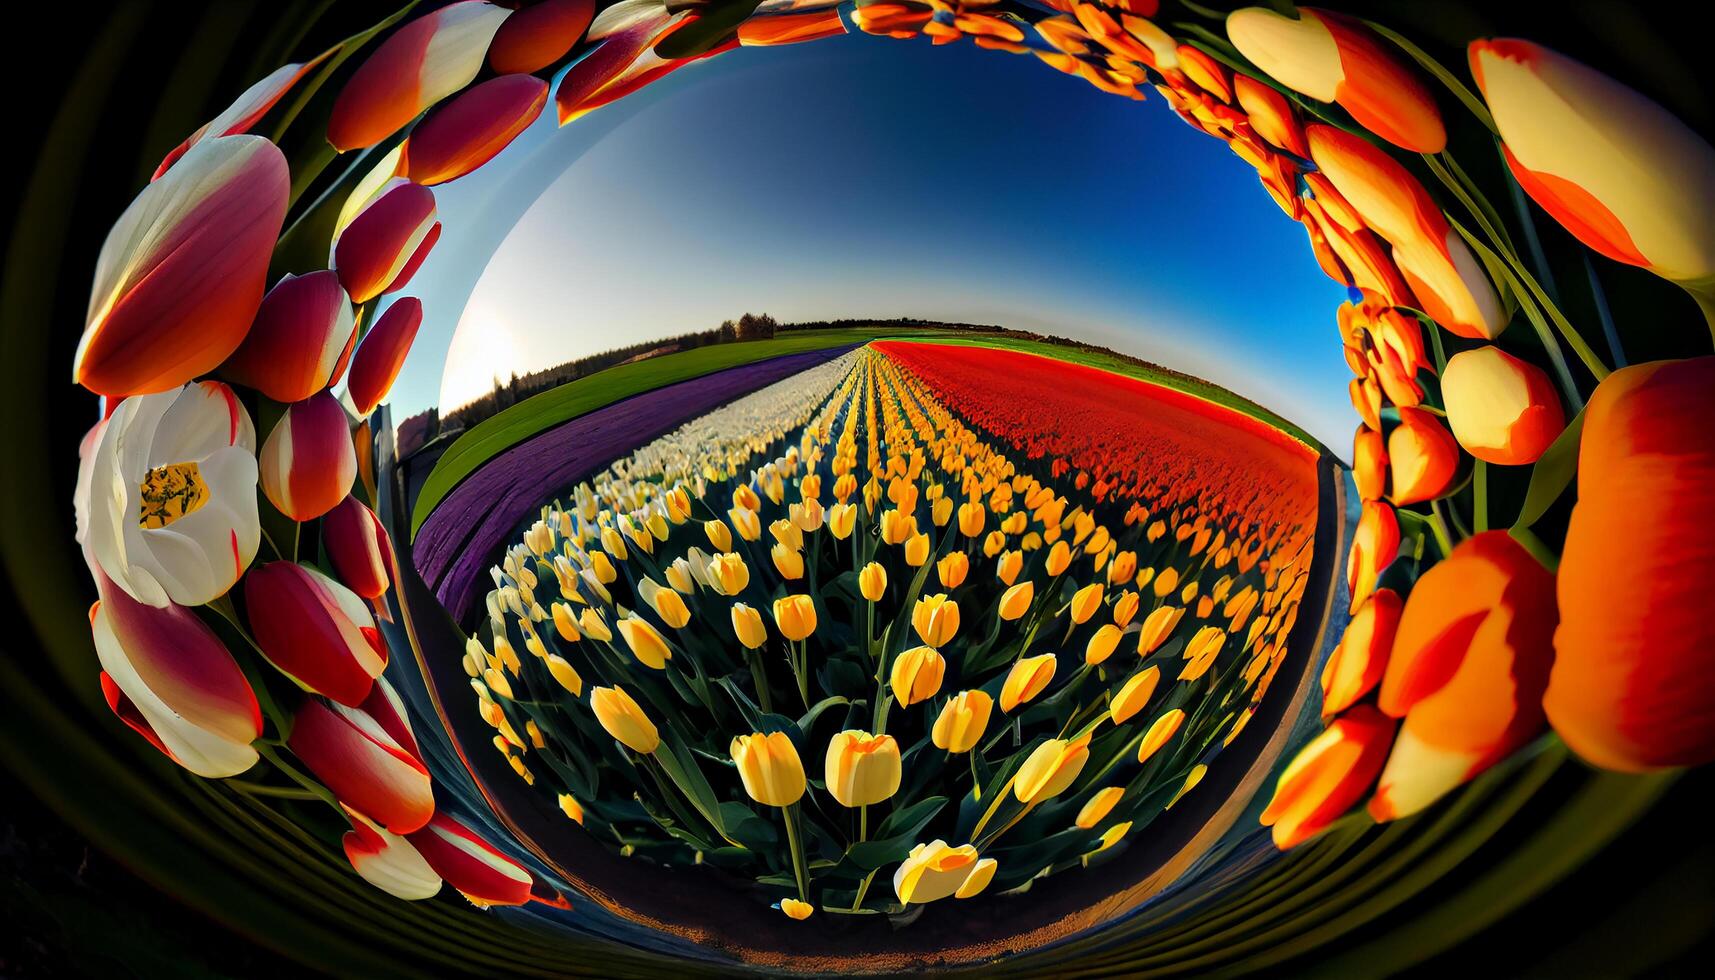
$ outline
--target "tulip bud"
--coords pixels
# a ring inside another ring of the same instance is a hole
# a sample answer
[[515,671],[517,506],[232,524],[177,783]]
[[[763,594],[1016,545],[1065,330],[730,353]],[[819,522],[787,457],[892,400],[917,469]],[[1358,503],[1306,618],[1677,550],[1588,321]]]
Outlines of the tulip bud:
[[344,804],[376,821],[394,834],[407,834],[426,824],[435,810],[430,774],[414,750],[416,744],[403,744],[385,729],[371,711],[309,699],[302,706],[295,717],[287,744],[291,752]]
[[968,558],[964,552],[955,551],[947,555],[936,563],[938,579],[944,588],[954,589],[961,585],[967,576],[970,567]]
[[1185,718],[1185,712],[1181,709],[1176,708],[1165,712],[1153,722],[1140,744],[1137,755],[1137,761],[1140,765],[1146,762],[1177,733]]
[[1091,637],[1087,643],[1084,659],[1087,664],[1096,665],[1102,663],[1113,653],[1122,637],[1122,629],[1112,624],[1103,624]]
[[913,609],[912,620],[914,629],[923,643],[936,648],[946,645],[956,634],[961,621],[958,604],[944,593],[920,598]]
[[1392,507],[1383,502],[1365,502],[1353,538],[1353,543],[1347,559],[1347,582],[1353,611],[1373,592],[1379,575],[1397,556],[1400,539],[1398,524]]
[[1055,654],[1044,654],[1022,659],[1014,663],[1003,685],[1000,701],[1000,706],[1004,712],[1010,713],[1021,704],[1027,703],[1039,695],[1053,679],[1057,666]]
[[1457,473],[1459,462],[1458,447],[1452,436],[1434,416],[1420,409],[1398,408],[1401,421],[1388,436],[1388,453],[1393,501],[1396,505],[1415,503],[1440,497],[1449,490]]
[[1160,674],[1159,666],[1151,666],[1129,678],[1114,697],[1110,705],[1110,716],[1115,726],[1124,723],[1144,708],[1152,697],[1158,685]]
[[1325,665],[1320,682],[1324,693],[1323,716],[1331,716],[1347,709],[1381,682],[1403,606],[1399,593],[1389,589],[1379,589],[1361,604],[1353,614],[1338,644]]
[[1140,608],[1141,601],[1137,592],[1127,590],[1120,595],[1113,605],[1113,617],[1115,625],[1123,629],[1130,625]]
[[612,640],[614,634],[599,614],[594,609],[585,607],[580,616],[579,625],[584,634],[600,642],[608,642]]
[[324,270],[301,276],[285,275],[263,299],[245,340],[220,369],[223,376],[236,383],[257,389],[270,398],[285,403],[301,401],[337,382],[355,343],[356,320],[352,308],[335,272]]
[[[916,844],[896,871],[894,878],[895,891],[902,904],[923,904],[955,895],[973,875],[979,862],[976,848],[969,844],[954,848],[941,839],[927,844]],[[981,885],[985,886],[994,873],[989,869]]]
[[1355,434],[1354,440],[1352,472],[1359,498],[1362,502],[1381,500],[1386,492],[1389,461],[1382,432],[1361,423]]
[[775,544],[770,551],[771,559],[781,578],[790,581],[803,579],[805,571],[805,562],[803,554],[783,544]]
[[734,603],[731,612],[731,621],[735,635],[743,646],[753,650],[761,647],[766,640],[766,631],[761,617],[758,611],[742,603]]
[[1108,566],[1107,580],[1109,585],[1123,585],[1130,581],[1135,576],[1137,569],[1137,554],[1133,551],[1120,551],[1114,555]]
[[545,659],[551,675],[561,686],[575,697],[581,696],[583,687],[583,681],[580,674],[569,662],[555,654],[550,654]]
[[1152,589],[1156,597],[1163,598],[1174,592],[1178,588],[1180,577],[1178,570],[1171,567],[1163,569],[1159,574],[1154,576]]
[[354,496],[349,495],[326,515],[322,523],[323,542],[335,570],[344,584],[362,598],[373,600],[381,596],[390,585],[393,558],[390,538],[376,515]]
[[846,503],[839,503],[830,508],[828,514],[828,526],[830,531],[837,540],[844,540],[850,537],[854,530],[857,513],[855,505]]
[[205,778],[223,778],[247,771],[258,759],[252,744],[262,733],[262,718],[256,697],[237,662],[211,629],[186,608],[170,604],[159,608],[136,601],[98,569],[95,573],[100,600],[91,607],[90,616],[103,693],[111,710],[124,722],[179,765]]
[[757,802],[767,806],[786,807],[798,801],[806,790],[806,777],[796,747],[785,733],[777,731],[769,734],[757,733],[735,737],[730,744],[729,752],[737,768],[746,793]]
[[276,667],[307,688],[347,706],[361,705],[387,664],[387,652],[369,610],[357,595],[309,566],[279,561],[253,568],[244,581],[246,605],[252,632],[263,654]]
[[1261,816],[1261,824],[1272,827],[1274,843],[1284,851],[1317,834],[1354,805],[1371,786],[1387,757],[1395,729],[1394,721],[1367,705],[1358,705],[1329,724],[1328,728],[1304,747],[1280,775],[1273,798]]
[[109,232],[99,256],[86,325],[75,354],[72,381],[112,399],[168,391],[214,370],[242,344],[262,301],[266,274],[287,207],[291,181],[284,156],[271,142],[259,136],[235,135],[201,141],[135,198]]
[[1448,360],[1441,380],[1448,421],[1460,445],[1477,458],[1502,465],[1523,465],[1534,463],[1565,428],[1565,415],[1551,381],[1542,370],[1491,346],[1460,352]]
[[488,64],[497,73],[534,73],[550,66],[569,53],[590,26],[596,7],[594,0],[544,0],[540,3],[514,11],[498,29],[488,49]]
[[1124,795],[1126,788],[1119,786],[1111,786],[1100,790],[1089,799],[1080,810],[1075,820],[1075,826],[1081,829],[1092,829],[1104,820]]
[[930,549],[930,541],[926,534],[920,532],[912,535],[904,544],[904,558],[907,564],[912,567],[920,567],[926,563]]
[[[672,658],[672,652],[665,640],[649,623],[634,617],[619,619],[617,627],[628,647],[644,666],[657,670],[665,669],[665,661]],[[676,593],[664,593],[676,597]]]
[[1013,781],[1013,792],[1018,801],[1025,804],[1035,804],[1054,797],[1065,791],[1081,772],[1089,757],[1089,735],[1073,740],[1049,739],[1035,749],[1020,768]]
[[732,542],[731,532],[723,522],[717,519],[704,521],[704,531],[712,547],[718,552],[731,552]]
[[887,576],[885,568],[877,562],[870,562],[859,573],[859,586],[860,592],[865,599],[871,602],[878,602],[885,592],[887,583]]
[[898,743],[891,735],[874,736],[860,730],[846,730],[836,734],[829,743],[825,767],[825,784],[830,795],[843,806],[850,808],[878,803],[889,799],[898,791],[901,780],[901,761]]
[[[756,541],[761,537],[762,527],[759,516],[754,510],[741,507],[736,507],[728,511],[728,516],[740,538],[746,541]],[[730,540],[728,544],[730,549]]]
[[788,641],[801,641],[814,633],[817,625],[817,613],[812,598],[807,594],[788,595],[776,600],[773,605],[773,614],[778,629]]
[[919,646],[898,654],[891,669],[891,688],[895,698],[902,706],[908,706],[928,699],[940,690],[945,670],[945,660],[937,650],[928,646]]
[[408,839],[435,872],[473,903],[480,906],[521,905],[530,901],[533,879],[527,870],[504,855],[466,826],[444,813],[436,813],[426,826],[408,835]]
[[340,152],[376,145],[402,128],[429,107],[467,86],[481,70],[489,43],[511,11],[485,2],[455,2],[406,23],[378,46],[350,77],[333,104],[327,127],[327,140]]
[[428,187],[469,174],[495,157],[535,120],[547,102],[548,83],[527,74],[502,75],[468,88],[428,116],[412,130],[405,147],[406,177]]
[[973,500],[960,505],[958,509],[959,531],[965,536],[974,539],[981,534],[985,523],[986,515],[985,509],[980,502]]
[[363,304],[378,296],[404,288],[439,237],[441,230],[433,194],[428,188],[401,178],[384,187],[339,232],[333,250],[333,265],[353,302]]
[[325,391],[289,406],[261,447],[258,459],[261,485],[268,499],[281,513],[295,521],[308,521],[326,514],[347,497],[356,478],[357,463],[349,419],[339,401]]
[[1076,592],[1071,602],[1069,612],[1074,623],[1083,624],[1093,617],[1103,604],[1104,590],[1101,583],[1094,582],[1083,587]]
[[590,691],[589,704],[599,723],[606,733],[633,751],[646,755],[654,753],[661,743],[656,727],[633,698],[622,689],[615,687],[597,687]]
[[1426,154],[1438,153],[1446,146],[1446,133],[1435,100],[1414,70],[1408,69],[1374,33],[1354,18],[1326,11],[1301,8],[1296,19],[1261,7],[1247,7],[1228,14],[1226,25],[1229,39],[1240,53],[1286,87],[1318,101],[1339,103],[1362,126],[1391,143],[1411,151]]
[[1003,553],[997,565],[997,576],[1002,583],[1011,586],[1015,584],[1017,577],[1022,570],[1023,556],[1021,551],[1014,550]]
[[415,297],[401,297],[393,302],[377,317],[363,337],[352,357],[347,389],[359,417],[368,417],[387,396],[410,351],[423,317],[422,302]]
[[729,597],[739,595],[749,584],[749,572],[747,564],[739,554],[727,552],[716,555],[710,562],[708,568],[708,579],[718,593]]
[[1708,678],[1715,674],[1715,621],[1707,612],[1709,558],[1715,554],[1715,480],[1715,455],[1708,424],[1715,415],[1715,356],[1679,361],[1661,361],[1618,369],[1599,385],[1586,407],[1580,447],[1578,486],[1557,581],[1561,622],[1554,636],[1556,655],[1544,703],[1550,722],[1574,752],[1596,766],[1630,772],[1715,762],[1715,715]]
[[[590,554],[590,571],[594,573],[597,582],[603,585],[613,584],[617,579],[619,573],[606,552],[597,551]],[[625,555],[621,554],[618,559],[625,560]],[[623,543],[618,546],[623,552]]]
[[1051,549],[1045,564],[1045,569],[1050,576],[1057,576],[1063,573],[1069,566],[1071,558],[1070,547],[1063,541],[1057,541]]
[[969,690],[953,696],[943,708],[932,728],[932,743],[947,752],[957,754],[971,751],[978,744],[987,728],[993,704],[992,697],[980,690]]
[[1007,589],[1003,595],[998,606],[998,616],[1005,621],[1013,621],[1022,617],[1030,608],[1034,599],[1033,581],[1027,580]]
[[349,807],[342,807],[353,828],[342,837],[343,849],[352,867],[365,881],[398,898],[409,901],[428,899],[439,893],[442,881],[414,846],[404,837],[393,833]]

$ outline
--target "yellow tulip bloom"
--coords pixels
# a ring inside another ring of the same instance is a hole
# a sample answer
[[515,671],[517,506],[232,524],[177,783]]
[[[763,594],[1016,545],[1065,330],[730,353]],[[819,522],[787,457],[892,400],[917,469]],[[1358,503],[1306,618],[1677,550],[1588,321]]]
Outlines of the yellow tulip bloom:
[[942,586],[949,589],[954,589],[963,583],[969,572],[969,560],[965,553],[960,551],[956,551],[947,555],[936,563],[938,577]]
[[567,661],[557,655],[551,654],[545,659],[552,676],[559,684],[574,696],[581,696],[583,688],[583,680],[577,670]]
[[1185,718],[1185,712],[1181,709],[1175,708],[1164,713],[1154,722],[1146,733],[1139,747],[1137,759],[1140,764],[1145,762],[1177,733]]
[[945,660],[937,650],[928,646],[920,646],[901,653],[895,658],[891,671],[891,686],[895,699],[904,707],[929,699],[940,690],[945,670]]
[[912,622],[914,629],[923,643],[936,648],[946,645],[956,634],[960,624],[960,612],[958,603],[943,593],[920,598],[913,609]]
[[1075,826],[1082,829],[1092,829],[1107,816],[1124,795],[1126,788],[1119,786],[1111,786],[1101,790],[1091,797],[1080,810],[1075,820]]
[[1000,701],[1002,710],[1009,713],[1019,706],[1032,700],[1046,688],[1055,675],[1057,664],[1056,656],[1050,653],[1022,659],[1014,664],[1003,685]]
[[1128,678],[1110,704],[1110,716],[1115,725],[1124,723],[1146,706],[1159,683],[1160,667],[1152,666]]
[[859,572],[859,589],[864,598],[871,602],[878,602],[885,592],[887,583],[887,576],[885,568],[877,562],[870,562]]
[[755,650],[766,642],[766,630],[759,612],[743,603],[734,603],[731,612],[731,621],[735,636],[744,647]]
[[1089,739],[1087,735],[1075,740],[1050,739],[1033,751],[1014,778],[1012,791],[1020,803],[1034,804],[1054,797],[1065,791],[1081,772],[1089,757],[1088,747]]
[[998,615],[1002,620],[1011,621],[1021,618],[1030,608],[1034,599],[1033,581],[1027,580],[1007,589],[1000,601],[998,608]]
[[851,808],[878,803],[890,798],[898,791],[902,779],[900,750],[897,741],[890,735],[877,736],[858,730],[846,730],[836,734],[829,743],[825,763],[825,783],[830,795],[843,806]]
[[621,689],[613,687],[598,687],[591,690],[589,701],[591,708],[604,731],[632,750],[645,755],[654,753],[661,743],[655,726],[632,697]]
[[[620,633],[638,661],[653,669],[660,670],[665,668],[665,661],[672,658],[671,650],[662,636],[646,621],[633,617],[619,620],[617,625]],[[668,591],[668,595],[677,595]]]
[[777,627],[786,639],[794,641],[802,640],[814,633],[817,626],[817,612],[810,596],[801,594],[784,596],[773,603],[773,614]]
[[935,746],[950,753],[957,754],[971,751],[984,735],[991,715],[993,700],[988,694],[980,690],[968,690],[960,693],[951,698],[943,708],[932,729],[932,741]]
[[1120,628],[1112,624],[1103,624],[1088,641],[1084,657],[1086,663],[1096,665],[1106,660],[1117,647],[1123,635]]
[[767,734],[757,733],[734,737],[728,750],[737,767],[746,793],[754,800],[768,806],[785,807],[798,801],[806,790],[806,776],[796,748],[784,731]]

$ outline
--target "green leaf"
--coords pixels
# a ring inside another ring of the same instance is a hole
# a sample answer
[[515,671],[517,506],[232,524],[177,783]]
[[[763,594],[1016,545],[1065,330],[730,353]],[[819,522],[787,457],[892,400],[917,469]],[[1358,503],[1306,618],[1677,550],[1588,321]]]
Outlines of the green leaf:
[[1577,471],[1580,438],[1584,416],[1581,410],[1538,460],[1533,467],[1524,503],[1514,527],[1529,528],[1539,521],[1571,483]]
[[811,730],[817,718],[828,709],[837,705],[846,705],[850,703],[850,699],[838,696],[831,696],[822,700],[809,709],[796,723],[797,727],[802,734]]
[[876,834],[877,838],[901,835],[914,835],[934,817],[949,802],[946,796],[936,796],[924,799],[904,808],[895,811],[882,822]]

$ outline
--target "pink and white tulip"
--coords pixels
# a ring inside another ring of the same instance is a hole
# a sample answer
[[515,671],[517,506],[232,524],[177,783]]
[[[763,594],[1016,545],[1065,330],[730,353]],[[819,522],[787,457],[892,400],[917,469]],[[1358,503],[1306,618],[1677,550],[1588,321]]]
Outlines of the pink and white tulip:
[[431,777],[422,761],[384,729],[368,711],[313,699],[306,700],[296,715],[287,744],[290,751],[347,807],[364,815],[394,834],[408,834],[426,825],[435,811]]
[[430,898],[439,893],[443,882],[415,847],[404,837],[393,833],[357,811],[344,807],[353,828],[342,837],[343,849],[354,870],[368,883],[400,899],[414,901]]
[[357,475],[356,451],[351,436],[351,423],[344,407],[331,393],[325,391],[290,406],[264,442],[259,457],[261,485],[268,499],[280,512],[295,521],[307,521],[324,515],[347,496]]
[[304,687],[349,707],[362,704],[385,668],[388,654],[369,610],[357,595],[313,568],[281,560],[257,567],[245,579],[246,612],[255,638],[267,660]]
[[428,188],[403,178],[394,178],[369,200],[340,231],[333,248],[332,263],[353,302],[364,303],[380,295],[405,287],[438,239],[441,230],[433,194]]
[[238,384],[257,389],[271,399],[285,403],[300,401],[334,384],[344,370],[356,338],[356,320],[352,307],[336,273],[328,269],[301,276],[286,275],[266,294],[245,341],[221,367],[222,376]]
[[150,179],[157,180],[165,173],[188,151],[205,140],[246,133],[284,97],[304,76],[322,62],[332,51],[309,62],[284,65],[254,84],[238,97],[227,109],[195,131],[185,141],[168,153]]
[[520,905],[530,901],[533,879],[529,871],[500,852],[459,821],[443,813],[436,813],[424,828],[408,835],[409,840],[437,873],[473,903],[481,906],[504,905]]

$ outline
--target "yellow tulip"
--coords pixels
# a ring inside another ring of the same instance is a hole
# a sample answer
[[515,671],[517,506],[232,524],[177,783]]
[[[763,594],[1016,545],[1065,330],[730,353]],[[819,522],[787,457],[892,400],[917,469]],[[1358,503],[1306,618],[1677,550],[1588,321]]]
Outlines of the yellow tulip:
[[1015,584],[1016,580],[1022,569],[1023,561],[1022,551],[1012,550],[1004,553],[997,564],[997,577],[1005,584],[1009,586]]
[[604,731],[629,748],[641,754],[651,754],[659,748],[660,741],[657,729],[634,699],[622,689],[611,687],[598,687],[591,690],[589,701],[591,708]]
[[848,503],[835,504],[829,511],[827,521],[830,531],[837,540],[845,540],[854,532],[857,510],[855,505]]
[[885,568],[877,562],[870,562],[859,572],[859,585],[860,591],[864,598],[871,602],[878,602],[885,592],[887,583],[887,576]]
[[[895,893],[903,904],[924,904],[954,895],[972,875],[979,861],[975,846],[968,844],[953,848],[941,839],[927,844],[916,844],[894,875]],[[992,878],[992,870],[987,875]]]
[[1111,786],[1103,789],[1092,796],[1080,810],[1075,820],[1075,826],[1082,829],[1092,829],[1108,815],[1124,795],[1126,788],[1119,786]]
[[1114,623],[1122,629],[1128,626],[1135,617],[1140,607],[1140,598],[1137,592],[1127,590],[1116,599],[1113,608],[1113,615]]
[[568,818],[581,825],[584,821],[584,812],[582,807],[570,794],[558,794],[558,805]]
[[1033,751],[1014,778],[1013,793],[1020,803],[1035,804],[1054,797],[1065,791],[1081,772],[1089,758],[1088,745],[1090,737],[1086,735],[1075,740],[1049,739]]
[[689,623],[691,614],[679,592],[675,590],[662,588],[652,592],[646,599],[649,603],[668,626],[675,629],[681,629]]
[[1188,774],[1182,785],[1164,809],[1169,809],[1181,798],[1198,784],[1206,774],[1207,764],[1198,763]]
[[1046,688],[1056,674],[1057,662],[1055,654],[1043,654],[1038,656],[1021,659],[1014,664],[1003,685],[1000,701],[1002,711],[1010,713],[1018,706],[1032,700]]
[[954,589],[963,583],[968,574],[969,568],[969,560],[964,552],[955,551],[942,558],[936,565],[938,577],[942,586],[949,589]]
[[1114,825],[1107,829],[1099,838],[1100,842],[1094,853],[1098,853],[1114,846],[1128,833],[1132,825],[1132,821],[1126,821]]
[[[633,617],[628,617],[618,621],[618,628],[627,645],[639,661],[648,667],[658,670],[664,669],[666,660],[671,659],[672,653],[663,637],[646,621]],[[668,591],[667,595],[677,595]]]
[[1104,590],[1102,584],[1093,582],[1077,591],[1071,602],[1069,612],[1074,623],[1083,624],[1093,617],[1103,604]]
[[981,534],[985,523],[986,515],[983,505],[973,499],[959,506],[958,511],[959,528],[961,533],[967,537],[974,539]]
[[1110,705],[1110,716],[1115,726],[1124,723],[1145,707],[1153,695],[1159,681],[1160,667],[1152,666],[1130,677],[1114,697]]
[[704,522],[704,532],[712,547],[718,552],[730,552],[732,547],[732,535],[727,525],[718,519],[712,519]]
[[1102,663],[1114,652],[1122,637],[1122,629],[1112,624],[1103,624],[1088,641],[1085,652],[1085,662],[1094,665]]
[[618,575],[617,570],[610,560],[605,552],[598,551],[590,554],[590,568],[594,573],[599,583],[603,585],[611,584],[617,580]]
[[665,569],[665,575],[670,586],[677,592],[687,595],[693,594],[696,590],[696,578],[687,559],[683,557],[677,559]]
[[766,642],[766,630],[759,612],[743,603],[734,603],[731,612],[731,621],[735,635],[741,644],[748,649],[757,649]]
[[779,545],[791,550],[800,550],[803,545],[803,535],[798,526],[789,520],[781,519],[770,522],[769,531]]
[[904,545],[904,557],[907,564],[912,567],[920,567],[926,563],[930,552],[930,540],[926,534],[919,532],[908,538]]
[[1110,585],[1122,585],[1127,583],[1135,576],[1138,566],[1136,553],[1132,551],[1122,551],[1115,554],[1108,564],[1107,578]]
[[958,603],[943,593],[924,597],[918,600],[913,610],[912,621],[914,629],[923,643],[936,648],[946,645],[957,633],[960,623],[960,612]]
[[616,560],[625,561],[629,556],[625,541],[620,531],[613,527],[603,527],[600,534],[603,549]]
[[750,577],[748,566],[741,555],[728,552],[715,555],[710,561],[707,571],[709,581],[720,594],[731,597],[738,595],[747,587]]
[[1181,709],[1175,708],[1164,713],[1154,722],[1146,733],[1139,747],[1137,760],[1140,764],[1145,762],[1174,736],[1184,722],[1185,712]]
[[934,500],[931,506],[931,515],[932,521],[936,527],[944,527],[951,519],[954,509],[953,501],[949,498],[943,497]]
[[1140,630],[1137,650],[1140,656],[1149,656],[1170,636],[1183,616],[1185,610],[1181,607],[1163,606],[1149,613]]
[[584,634],[598,641],[605,642],[611,641],[613,637],[612,632],[594,609],[585,608],[581,614],[579,624]]
[[783,913],[792,919],[801,921],[810,917],[814,911],[814,906],[809,903],[793,898],[784,898],[779,905]]
[[998,608],[998,614],[1002,620],[1011,621],[1021,618],[1030,608],[1034,599],[1033,581],[1027,580],[1007,589],[1000,601]]
[[578,642],[581,638],[581,634],[578,629],[576,619],[569,605],[557,602],[552,604],[552,617],[557,631],[562,638],[569,642]]
[[771,559],[780,576],[787,581],[793,581],[803,578],[805,571],[805,560],[802,553],[783,544],[775,544],[770,551]]
[[1069,566],[1071,559],[1071,552],[1069,546],[1063,541],[1056,541],[1050,551],[1045,564],[1046,570],[1050,576],[1057,576],[1063,573]]
[[968,690],[960,693],[951,698],[943,708],[932,729],[932,743],[947,752],[957,754],[971,751],[981,739],[987,728],[994,700],[982,690]]
[[755,541],[760,538],[762,531],[760,519],[755,511],[745,508],[740,507],[729,510],[728,516],[740,538],[747,541]]
[[995,858],[982,858],[976,862],[966,879],[953,894],[956,899],[965,899],[974,897],[984,891],[994,878],[998,865]]
[[829,743],[825,763],[825,784],[830,795],[843,806],[850,808],[879,803],[892,797],[899,788],[902,776],[900,751],[897,741],[890,735],[877,736],[858,730],[845,730],[836,734]]
[[817,626],[817,612],[810,596],[801,594],[784,596],[773,603],[773,614],[777,627],[785,638],[792,641],[800,641],[814,633]]
[[786,807],[798,801],[804,795],[806,784],[805,773],[795,746],[785,732],[757,733],[734,737],[728,750],[738,769],[745,791],[752,799],[767,806]]
[[940,690],[945,670],[945,660],[937,650],[928,646],[919,646],[899,654],[894,661],[891,671],[891,687],[896,700],[904,707],[929,699]]
[[581,696],[583,685],[582,677],[570,663],[557,655],[551,654],[545,660],[552,676],[559,684],[574,696]]
[[1153,587],[1154,593],[1158,598],[1163,598],[1174,591],[1178,587],[1179,579],[1179,572],[1171,567],[1163,569],[1155,578]]
[[989,533],[984,539],[983,550],[984,557],[993,557],[1002,552],[1006,543],[1006,534],[998,530]]
[[904,544],[916,531],[915,517],[894,508],[882,513],[880,525],[882,538],[885,543],[891,545]]

